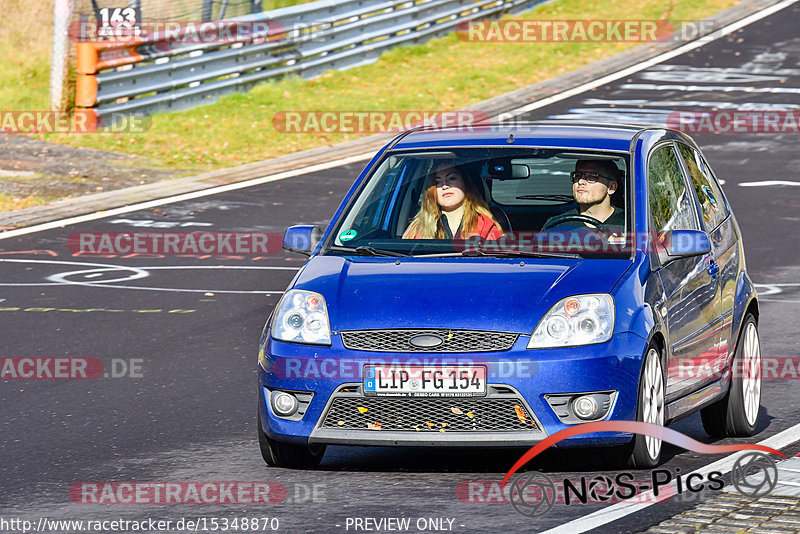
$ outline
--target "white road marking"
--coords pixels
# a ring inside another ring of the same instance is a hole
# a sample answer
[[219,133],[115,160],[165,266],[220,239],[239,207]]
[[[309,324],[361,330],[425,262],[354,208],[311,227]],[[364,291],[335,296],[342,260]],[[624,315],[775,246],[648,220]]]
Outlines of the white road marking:
[[[646,502],[627,503],[629,502],[621,502],[558,526],[552,529],[543,532],[542,534],[573,534],[585,532],[610,523],[628,515],[641,511],[655,503],[655,497],[651,489],[638,497]],[[800,423],[760,442],[759,443],[779,450],[800,440]],[[705,476],[712,471],[719,471],[724,474],[730,471],[736,460],[742,453],[737,452],[694,471],[688,474],[682,474],[684,479],[693,472]],[[672,485],[677,495],[676,482]]]
[[[677,71],[691,73],[696,72],[709,73],[718,76],[732,73],[751,74],[757,74],[786,77],[800,76],[800,69],[784,68],[764,68],[764,66],[753,66],[753,62],[748,62],[738,67],[696,67],[688,65],[660,65],[653,70],[667,73]],[[759,54],[755,58],[762,58],[765,54],[772,59],[777,56],[768,52]],[[778,61],[785,59],[785,54],[782,54]],[[716,77],[714,81],[720,81]],[[758,63],[764,65],[760,61]]]
[[[325,163],[236,183],[132,205],[32,226],[0,233],[0,240],[103,218],[168,204],[245,188],[357,162],[370,159],[375,153],[369,153],[349,157],[333,162]],[[697,40],[660,55],[627,68],[538,101],[499,115],[508,118],[537,109],[588,91],[659,64],[709,43],[792,5],[799,0],[784,0],[784,1],[757,12]]]
[[800,186],[800,182],[781,180],[768,180],[766,181],[744,182],[738,184],[739,186],[744,187],[774,186],[786,185],[789,186]]
[[732,109],[738,111],[793,111],[798,109],[798,105],[785,103],[747,102],[749,103],[727,102],[699,101],[686,100],[676,101],[665,100],[661,101],[642,99],[612,99],[588,98],[581,103],[585,106],[597,106],[601,105],[610,106],[640,106],[665,107],[673,108],[682,107],[690,107],[707,109],[716,108],[720,110]]
[[800,94],[800,88],[786,87],[742,87],[719,85],[706,85],[660,84],[644,84],[633,83],[621,85],[621,89],[628,90],[673,91],[696,92],[717,92],[728,93],[733,92],[756,93],[779,94]]
[[374,153],[368,153],[341,159],[336,161],[283,172],[254,179],[201,190],[126,206],[68,218],[0,233],[0,240],[62,227],[89,221],[96,220],[169,204],[246,188],[337,167],[373,158]]
[[766,17],[794,4],[798,0],[786,0],[731,24],[697,40],[655,57],[619,71],[547,98],[537,101],[501,115],[511,117],[549,105],[607,84],[661,63],[695,49]]
[[601,122],[624,123],[645,126],[656,126],[661,127],[666,126],[669,116],[675,111],[671,109],[641,108],[617,107],[612,108],[606,107],[584,107],[570,109],[564,114],[549,115],[548,119],[559,120],[567,120],[589,122]]
[[665,70],[659,69],[641,74],[641,79],[665,82],[722,83],[751,83],[765,81],[778,81],[785,80],[787,76],[768,74],[756,74],[748,72],[742,72],[742,69],[715,68],[701,69],[690,67],[673,66],[677,68]]
[[756,283],[754,285],[760,297],[768,296],[777,294],[782,293],[781,287],[796,287],[800,286],[800,283],[788,283],[766,284],[760,284]]
[[134,227],[155,228],[165,228],[184,227],[197,226],[208,227],[213,226],[213,223],[198,222],[192,221],[187,222],[173,221],[160,221],[148,219],[130,219],[122,218],[109,221],[109,224],[126,224]]
[[[71,285],[117,289],[127,289],[151,291],[190,293],[256,294],[282,294],[285,290],[231,290],[170,288],[118,285],[112,284],[149,277],[152,270],[216,269],[221,270],[282,270],[297,271],[300,267],[264,266],[228,266],[224,265],[212,266],[207,265],[199,266],[161,266],[131,267],[109,264],[48,260],[0,259],[0,262],[53,264],[62,265],[90,266],[96,268],[58,273],[47,277],[48,282],[34,283],[0,283],[0,286],[12,287],[29,286],[46,286]],[[95,281],[87,281],[86,279],[102,276],[105,272],[128,271],[133,274],[113,279],[102,279]],[[75,280],[69,278],[81,276],[84,280]]]
[[782,289],[774,284],[754,284],[760,298],[761,297],[782,293]]

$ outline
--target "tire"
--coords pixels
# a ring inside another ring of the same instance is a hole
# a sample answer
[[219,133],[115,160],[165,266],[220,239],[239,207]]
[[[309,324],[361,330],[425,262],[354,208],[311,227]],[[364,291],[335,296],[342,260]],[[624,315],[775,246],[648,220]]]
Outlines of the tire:
[[757,426],[761,394],[761,358],[760,343],[755,318],[748,313],[743,323],[732,364],[732,376],[729,391],[722,399],[701,410],[702,425],[709,436],[718,438],[731,437],[747,437],[753,435]]
[[[665,380],[661,354],[658,346],[651,342],[646,352],[639,385],[637,404],[637,421],[657,424],[663,426],[665,421]],[[662,441],[645,435],[635,434],[633,439],[627,448],[627,466],[634,468],[651,468],[656,466],[661,462]]]
[[325,445],[309,446],[277,441],[267,437],[263,429],[259,414],[258,423],[259,445],[263,459],[270,466],[277,467],[299,469],[306,469],[313,468],[319,465],[324,455],[326,447]]

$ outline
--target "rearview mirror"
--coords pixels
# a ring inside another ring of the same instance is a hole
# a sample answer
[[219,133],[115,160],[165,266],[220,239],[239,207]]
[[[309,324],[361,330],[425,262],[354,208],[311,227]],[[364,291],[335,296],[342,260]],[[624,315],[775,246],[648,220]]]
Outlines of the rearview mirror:
[[530,171],[528,166],[523,164],[512,164],[509,159],[502,158],[492,160],[487,163],[485,170],[486,174],[485,178],[495,180],[525,179],[530,176]]
[[310,256],[322,236],[323,232],[318,226],[310,225],[295,225],[287,229],[283,238],[283,249],[288,251]]

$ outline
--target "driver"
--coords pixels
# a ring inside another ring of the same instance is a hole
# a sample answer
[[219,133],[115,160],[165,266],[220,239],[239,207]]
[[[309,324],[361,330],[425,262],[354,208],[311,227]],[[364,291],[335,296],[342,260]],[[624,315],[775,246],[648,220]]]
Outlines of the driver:
[[[610,160],[577,160],[575,170],[570,174],[572,182],[573,195],[579,207],[549,218],[545,225],[556,218],[571,215],[579,215],[588,216],[603,222],[606,227],[623,229],[625,224],[624,210],[611,205],[611,197],[618,189],[618,182],[622,179],[623,172]],[[594,227],[588,222],[570,220],[556,226],[565,226]]]

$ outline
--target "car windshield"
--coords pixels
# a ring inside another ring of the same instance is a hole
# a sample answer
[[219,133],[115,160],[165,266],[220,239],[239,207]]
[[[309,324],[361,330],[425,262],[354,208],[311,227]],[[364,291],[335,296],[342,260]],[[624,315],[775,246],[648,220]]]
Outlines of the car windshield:
[[627,153],[545,148],[481,148],[477,149],[442,149],[418,151],[394,151],[387,154],[349,202],[326,244],[325,253],[397,256],[474,255],[511,256],[629,257],[630,212],[628,195],[629,157]]

